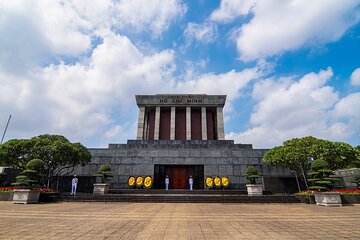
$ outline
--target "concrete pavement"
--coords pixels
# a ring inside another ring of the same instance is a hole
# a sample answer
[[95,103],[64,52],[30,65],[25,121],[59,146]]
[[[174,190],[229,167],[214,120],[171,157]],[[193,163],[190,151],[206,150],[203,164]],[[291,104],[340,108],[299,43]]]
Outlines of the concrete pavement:
[[263,239],[360,239],[360,205],[329,208],[303,204],[222,204],[212,203],[208,204],[194,203],[62,203],[23,205],[6,202],[0,202],[0,239]]

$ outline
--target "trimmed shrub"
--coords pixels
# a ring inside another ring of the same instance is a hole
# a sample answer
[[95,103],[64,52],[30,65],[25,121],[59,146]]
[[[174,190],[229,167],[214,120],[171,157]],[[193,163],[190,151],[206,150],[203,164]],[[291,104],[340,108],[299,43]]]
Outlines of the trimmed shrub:
[[337,181],[337,178],[331,177],[329,176],[333,174],[333,171],[329,170],[328,168],[328,164],[325,160],[320,159],[314,160],[311,164],[311,172],[307,173],[310,178],[308,180],[311,186],[309,188],[310,190],[314,190],[327,191],[332,189],[335,181]]
[[247,171],[244,176],[246,177],[250,184],[256,184],[256,179],[261,178],[262,176],[255,167],[256,166],[248,166],[247,169]]
[[106,182],[109,178],[113,177],[111,170],[111,166],[108,164],[103,164],[105,165],[101,165],[98,172],[95,174],[94,175],[94,176],[99,177],[101,178],[101,182],[103,183],[107,183]]
[[11,184],[14,186],[27,189],[40,188],[44,186],[40,184],[41,179],[43,179],[45,175],[43,171],[44,171],[44,162],[40,159],[33,159],[28,162],[25,168],[25,170],[20,173],[16,178],[16,182]]

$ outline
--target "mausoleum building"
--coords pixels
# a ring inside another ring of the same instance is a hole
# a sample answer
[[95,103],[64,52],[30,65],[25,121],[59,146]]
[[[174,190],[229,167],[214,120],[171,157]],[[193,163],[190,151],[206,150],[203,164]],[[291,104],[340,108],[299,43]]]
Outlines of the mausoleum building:
[[84,177],[91,177],[102,164],[110,164],[114,175],[111,181],[111,188],[128,188],[127,181],[130,176],[152,176],[154,181],[153,189],[165,189],[164,181],[167,174],[170,179],[170,189],[187,189],[189,176],[193,176],[195,189],[205,189],[204,179],[208,176],[229,177],[231,189],[245,189],[246,179],[244,175],[248,166],[253,164],[263,175],[263,179],[258,180],[265,186],[265,191],[276,192],[286,192],[297,191],[292,187],[296,186],[294,175],[285,168],[270,166],[262,163],[262,158],[267,149],[253,149],[252,144],[235,144],[233,140],[225,140],[223,110],[226,100],[226,95],[186,94],[160,94],[156,95],[136,95],[136,103],[139,110],[136,140],[128,140],[126,144],[111,144],[106,148],[93,148],[89,149],[92,155],[91,164],[76,169],[77,175]]

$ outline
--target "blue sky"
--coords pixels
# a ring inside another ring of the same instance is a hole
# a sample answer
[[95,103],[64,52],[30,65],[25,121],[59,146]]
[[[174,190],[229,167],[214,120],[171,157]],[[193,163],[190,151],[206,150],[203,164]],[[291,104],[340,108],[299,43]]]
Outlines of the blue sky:
[[2,133],[8,117],[13,115],[5,140],[16,138],[27,138],[44,133],[61,134],[73,141],[79,141],[89,147],[103,147],[110,143],[123,143],[136,137],[137,109],[134,94],[175,93],[226,94],[225,119],[226,139],[232,139],[239,143],[251,143],[257,148],[267,148],[275,146],[290,138],[312,135],[316,137],[359,145],[360,139],[355,126],[355,118],[360,123],[360,0],[320,0],[316,1],[294,0],[285,1],[275,0],[196,0],[192,1],[170,0],[106,0],[93,3],[82,0],[47,1],[47,0],[0,1],[0,129]]

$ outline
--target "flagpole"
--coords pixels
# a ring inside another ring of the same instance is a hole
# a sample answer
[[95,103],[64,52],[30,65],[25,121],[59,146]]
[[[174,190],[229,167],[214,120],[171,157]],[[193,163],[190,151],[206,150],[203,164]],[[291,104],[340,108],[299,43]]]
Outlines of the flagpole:
[[10,115],[5,128],[2,138],[0,144],[4,143],[3,142],[3,140],[5,136],[9,123],[11,119],[11,115]]

